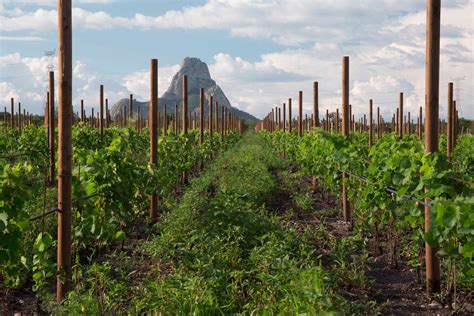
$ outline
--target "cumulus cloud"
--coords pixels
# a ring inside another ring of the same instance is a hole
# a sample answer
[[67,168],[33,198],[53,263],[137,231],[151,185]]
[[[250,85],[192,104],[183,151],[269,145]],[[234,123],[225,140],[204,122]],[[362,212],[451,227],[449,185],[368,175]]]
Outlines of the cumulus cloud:
[[[42,113],[48,85],[48,75],[50,60],[45,56],[37,58],[25,57],[18,53],[0,56],[0,102],[6,105],[10,103],[10,98],[14,97],[16,101],[22,102],[22,106],[32,113]],[[122,98],[127,98],[130,93],[139,100],[149,100],[150,79],[147,71],[137,71],[131,74],[113,75],[101,74],[80,60],[76,60],[73,64],[73,103],[76,112],[82,98],[87,112],[93,107],[97,108],[99,101],[99,86],[103,83],[105,98],[109,99],[110,106]],[[168,87],[172,76],[179,68],[179,64],[168,67],[159,68],[159,94],[161,95]],[[57,58],[53,58],[52,63],[55,70],[57,67]]]
[[214,62],[210,67],[211,73],[215,73],[222,80],[233,80],[259,82],[263,81],[268,82],[284,82],[302,80],[306,78],[306,76],[296,73],[289,72],[279,68],[274,65],[271,60],[266,59],[252,63],[239,57],[233,57],[228,54],[220,53],[214,56]]
[[44,41],[44,38],[36,36],[0,36],[0,41]]
[[[221,30],[235,37],[270,40],[284,47],[265,53],[255,60],[246,60],[228,53],[215,54],[209,69],[233,104],[256,115],[264,115],[273,106],[281,104],[292,94],[294,99],[298,90],[304,90],[306,112],[310,110],[311,83],[314,79],[320,82],[320,101],[322,108],[333,110],[341,104],[340,89],[341,56],[350,55],[351,101],[356,113],[367,112],[368,99],[372,98],[381,106],[383,113],[391,114],[398,101],[398,91],[405,91],[407,108],[416,109],[424,99],[425,25],[425,1],[400,0],[330,1],[317,0],[281,1],[209,0],[203,4],[184,7],[178,10],[170,10],[161,15],[133,12],[128,16],[119,16],[103,11],[92,11],[77,7],[73,9],[74,28],[96,30],[117,28],[141,30],[166,29],[200,29]],[[441,40],[441,116],[444,116],[445,90],[448,81],[464,76],[464,86],[471,86],[474,79],[474,49],[473,45],[474,27],[472,19],[473,2],[469,0],[443,1]],[[57,22],[57,14],[53,7],[39,8],[17,5],[13,1],[5,2],[0,7],[0,27],[2,31],[33,32],[33,37],[54,30]],[[122,80],[110,79],[114,91],[131,91],[144,98],[148,96],[148,71],[138,70],[124,76]],[[90,74],[80,81],[83,95],[91,89],[91,94],[105,78],[93,70],[80,67],[78,74],[82,72]],[[461,105],[461,114],[474,117],[472,94]],[[52,0],[27,0],[31,4],[54,5]],[[172,74],[164,74],[158,88],[165,87]],[[102,1],[83,0],[75,3],[98,2]],[[172,65],[170,72],[175,72]],[[14,88],[21,87],[15,83]]]

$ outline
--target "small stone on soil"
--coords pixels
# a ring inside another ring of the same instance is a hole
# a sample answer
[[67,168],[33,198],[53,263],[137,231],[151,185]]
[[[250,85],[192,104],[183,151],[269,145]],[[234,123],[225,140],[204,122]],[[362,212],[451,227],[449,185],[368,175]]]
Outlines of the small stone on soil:
[[441,304],[434,300],[427,306],[431,309],[441,309],[444,307]]

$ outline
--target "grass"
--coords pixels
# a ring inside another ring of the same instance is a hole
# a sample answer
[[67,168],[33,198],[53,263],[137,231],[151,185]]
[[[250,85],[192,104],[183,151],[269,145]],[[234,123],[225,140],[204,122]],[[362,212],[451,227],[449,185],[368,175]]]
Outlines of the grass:
[[[72,292],[69,298],[56,312],[81,313],[93,314],[150,313],[212,315],[223,314],[337,314],[346,304],[334,292],[329,276],[321,267],[316,253],[309,239],[297,234],[295,230],[284,225],[278,217],[267,212],[266,203],[272,198],[277,186],[271,170],[287,168],[286,163],[272,152],[265,141],[257,134],[247,134],[239,144],[219,157],[199,177],[192,180],[181,200],[155,227],[155,233],[149,240],[138,245],[132,254],[119,259],[115,258],[90,267],[85,274],[81,289]],[[141,255],[141,260],[148,262],[144,275],[134,281],[134,273]]]

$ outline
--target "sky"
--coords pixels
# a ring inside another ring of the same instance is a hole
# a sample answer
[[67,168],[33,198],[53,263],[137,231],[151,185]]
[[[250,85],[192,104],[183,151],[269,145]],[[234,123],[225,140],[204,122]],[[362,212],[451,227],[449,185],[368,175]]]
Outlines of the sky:
[[[87,112],[99,103],[99,86],[103,84],[110,105],[132,93],[138,100],[149,101],[149,64],[151,58],[157,58],[159,65],[159,95],[165,92],[174,74],[185,57],[198,57],[209,65],[211,75],[221,87],[233,106],[262,118],[275,106],[280,105],[290,97],[297,101],[298,91],[303,90],[304,112],[311,113],[313,80],[319,83],[320,116],[341,106],[342,56],[350,56],[350,102],[357,118],[367,112],[370,98],[388,121],[397,108],[399,92],[404,92],[404,109],[415,114],[424,103],[425,77],[425,34],[426,2],[421,0],[178,0],[73,0],[73,106],[84,100]],[[57,0],[0,0],[0,102],[9,109],[11,96],[30,112],[41,114],[47,89],[48,67],[57,68],[57,58],[45,56],[45,52],[57,49]],[[460,116],[474,119],[474,0],[443,0],[441,22],[440,115],[445,118],[448,82],[453,81]]]

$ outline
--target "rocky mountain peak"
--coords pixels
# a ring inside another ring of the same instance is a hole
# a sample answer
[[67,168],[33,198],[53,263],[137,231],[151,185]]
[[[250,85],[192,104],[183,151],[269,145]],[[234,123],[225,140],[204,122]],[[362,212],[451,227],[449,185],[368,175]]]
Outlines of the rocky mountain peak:
[[210,74],[207,64],[203,62],[198,58],[192,57],[186,57],[183,61],[181,65],[181,69],[180,70],[176,75],[177,76],[187,75],[189,77],[201,78],[203,79],[212,80]]
[[[166,105],[169,114],[174,111],[174,105],[177,104],[181,107],[182,103],[182,79],[184,75],[188,75],[188,106],[189,110],[198,113],[199,109],[199,99],[200,89],[203,88],[205,93],[206,111],[207,113],[207,105],[209,101],[209,96],[213,95],[213,100],[220,105],[229,109],[240,117],[246,120],[257,120],[254,116],[232,107],[229,101],[223,91],[211,77],[207,64],[198,58],[192,57],[186,57],[183,61],[180,69],[173,77],[170,85],[167,90],[159,99],[159,111],[162,112],[163,107]],[[128,99],[121,99],[111,109],[112,116],[116,115],[122,111],[128,111]],[[135,110],[139,104],[142,117],[146,117],[148,112],[149,102],[140,102],[133,100]]]

